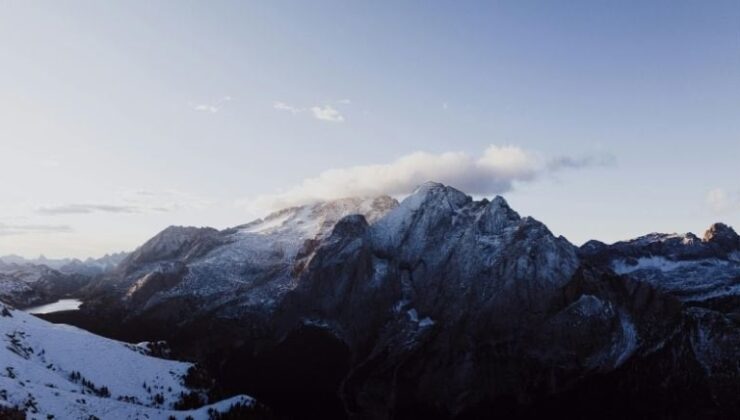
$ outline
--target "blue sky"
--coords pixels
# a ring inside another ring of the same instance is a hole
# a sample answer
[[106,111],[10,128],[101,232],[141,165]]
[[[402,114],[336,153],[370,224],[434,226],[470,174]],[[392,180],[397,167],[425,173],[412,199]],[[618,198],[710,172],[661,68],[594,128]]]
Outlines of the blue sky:
[[429,176],[487,197],[501,192],[520,213],[532,215],[577,244],[592,237],[611,242],[654,231],[700,231],[718,219],[740,227],[740,2],[422,2],[270,1],[250,2],[36,2],[5,2],[0,8],[0,167],[0,254],[86,256],[133,248],[169,224],[225,227],[243,223],[266,212],[269,204],[380,192],[402,195],[417,180]]

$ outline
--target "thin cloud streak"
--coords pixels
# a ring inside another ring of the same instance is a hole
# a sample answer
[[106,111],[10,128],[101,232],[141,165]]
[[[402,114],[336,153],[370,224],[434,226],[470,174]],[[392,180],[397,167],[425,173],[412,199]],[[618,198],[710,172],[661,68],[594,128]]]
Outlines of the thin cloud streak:
[[141,211],[141,209],[134,206],[99,204],[68,204],[59,206],[43,207],[37,209],[37,213],[45,215],[59,215],[82,214],[86,214],[99,212],[110,213],[137,213]]
[[277,110],[290,112],[294,115],[295,115],[304,111],[305,111],[305,109],[292,106],[283,102],[277,101],[273,103],[273,108]]
[[[335,123],[340,123],[345,121],[344,115],[337,109],[329,105],[315,105],[308,108],[299,107],[280,101],[275,101],[273,104],[273,109],[290,113],[294,115],[310,112],[312,117],[318,120]],[[340,104],[347,105],[352,102],[348,99],[343,99],[334,102]]]
[[157,213],[172,212],[184,209],[202,209],[207,207],[211,204],[209,200],[176,190],[155,191],[143,190],[127,190],[118,192],[116,199],[109,203],[73,203],[36,208],[36,213],[43,215],[52,216],[100,213],[126,214],[143,213]]
[[46,225],[40,224],[12,225],[0,223],[0,236],[9,236],[29,234],[41,234],[64,233],[69,233],[74,231],[69,225]]
[[233,99],[229,96],[224,96],[219,100],[212,104],[208,103],[204,103],[196,104],[191,102],[190,105],[195,111],[205,112],[209,113],[214,114],[220,111],[225,104]]
[[547,166],[552,171],[557,171],[563,169],[577,169],[596,166],[612,166],[616,164],[616,157],[611,154],[603,154],[599,155],[592,155],[576,157],[564,156],[557,157],[549,160]]

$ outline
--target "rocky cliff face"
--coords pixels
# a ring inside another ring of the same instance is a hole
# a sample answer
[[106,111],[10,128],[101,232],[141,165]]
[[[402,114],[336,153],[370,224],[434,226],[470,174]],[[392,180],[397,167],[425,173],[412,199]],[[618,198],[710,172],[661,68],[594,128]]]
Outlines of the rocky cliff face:
[[694,235],[652,235],[613,245],[591,242],[578,249],[531,217],[521,217],[500,197],[478,201],[453,188],[428,182],[399,204],[387,197],[370,200],[349,199],[284,210],[261,220],[221,232],[208,229],[169,229],[131,255],[91,296],[87,310],[98,316],[117,306],[130,331],[135,325],[160,326],[157,338],[169,338],[180,352],[208,363],[226,388],[246,392],[284,412],[360,418],[534,415],[579,409],[584,416],[649,412],[657,416],[711,415],[740,412],[734,397],[740,385],[738,366],[737,234],[725,225],[714,225],[702,240]]

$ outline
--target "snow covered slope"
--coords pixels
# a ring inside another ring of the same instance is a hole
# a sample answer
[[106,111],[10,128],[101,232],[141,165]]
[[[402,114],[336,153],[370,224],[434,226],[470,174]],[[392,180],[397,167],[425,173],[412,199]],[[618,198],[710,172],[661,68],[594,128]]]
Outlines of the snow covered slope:
[[[98,289],[114,295],[126,308],[127,314],[167,307],[167,314],[174,312],[192,314],[224,307],[223,316],[236,316],[245,308],[271,311],[278,299],[294,288],[297,276],[310,260],[316,247],[331,231],[337,221],[350,214],[363,214],[368,220],[375,221],[398,204],[393,198],[384,196],[375,198],[349,198],[285,209],[250,223],[221,231],[209,228],[171,227],[157,235],[131,254],[98,284]],[[195,303],[183,310],[179,302],[181,298]]]
[[149,357],[143,348],[100,337],[71,326],[52,324],[0,303],[0,406],[21,408],[30,419],[87,419],[91,418],[110,419],[166,419],[172,416],[180,420],[190,416],[195,419],[209,419],[209,410],[223,412],[236,405],[250,405],[255,402],[247,396],[239,396],[197,409],[180,411],[174,409],[183,396],[194,392],[183,384],[192,364]]

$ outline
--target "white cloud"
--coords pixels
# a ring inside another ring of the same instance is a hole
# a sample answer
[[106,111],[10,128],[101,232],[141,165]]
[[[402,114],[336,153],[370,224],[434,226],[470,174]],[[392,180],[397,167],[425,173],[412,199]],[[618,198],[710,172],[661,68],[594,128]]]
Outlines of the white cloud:
[[212,104],[206,103],[198,104],[190,103],[190,105],[193,109],[197,111],[210,113],[214,114],[218,112],[224,105],[226,103],[233,99],[229,96],[224,96],[219,100]]
[[328,105],[322,106],[315,106],[311,108],[312,113],[315,118],[320,120],[332,122],[343,122],[344,118],[339,111]]
[[134,206],[106,204],[86,204],[74,203],[72,204],[68,204],[52,206],[42,207],[37,210],[38,214],[49,215],[87,214],[96,212],[113,213],[136,213],[142,210]]
[[735,210],[740,210],[740,193],[733,194],[729,193],[723,188],[714,188],[707,193],[706,198],[706,203],[713,212],[720,214]]
[[218,112],[219,108],[213,105],[207,104],[199,104],[194,106],[194,110],[207,112],[214,113]]
[[[340,111],[329,105],[316,105],[309,108],[303,108],[295,106],[279,101],[275,101],[273,104],[273,108],[280,111],[288,112],[294,115],[309,111],[314,118],[324,121],[333,122],[342,122],[346,119],[344,117],[340,112]],[[351,100],[346,99],[335,102],[343,104],[349,104]]]
[[548,169],[555,171],[568,168],[575,169],[592,166],[610,166],[616,164],[616,159],[614,155],[606,153],[608,154],[579,156],[580,157],[564,156],[554,158],[548,161]]
[[295,115],[304,111],[305,111],[305,109],[292,106],[283,102],[277,101],[273,103],[273,108],[277,110],[286,111],[291,113]]
[[29,234],[39,234],[62,233],[68,233],[73,231],[71,227],[67,225],[34,225],[30,224],[20,225],[12,225],[0,223],[0,236],[11,236]]
[[119,194],[123,202],[137,207],[145,211],[154,212],[169,212],[192,209],[195,210],[201,210],[208,207],[214,203],[210,199],[189,193],[173,189],[155,191],[151,190],[133,190],[121,191]]
[[40,207],[36,209],[36,213],[48,216],[56,216],[99,213],[129,214],[138,213],[153,213],[172,212],[184,209],[202,209],[211,204],[208,200],[186,193],[175,190],[156,191],[142,190],[119,191],[111,202],[83,203],[70,203]]
[[318,201],[354,196],[374,196],[384,194],[399,196],[410,193],[415,187],[427,181],[436,181],[456,187],[470,194],[487,196],[506,192],[511,190],[516,182],[532,181],[541,175],[569,167],[560,165],[553,167],[548,160],[536,153],[525,150],[515,146],[501,146],[491,145],[479,156],[472,156],[463,152],[450,152],[435,154],[419,151],[401,157],[391,163],[370,165],[363,165],[324,171],[316,177],[309,178],[297,185],[281,193],[260,196],[248,203],[260,210],[271,210]]

